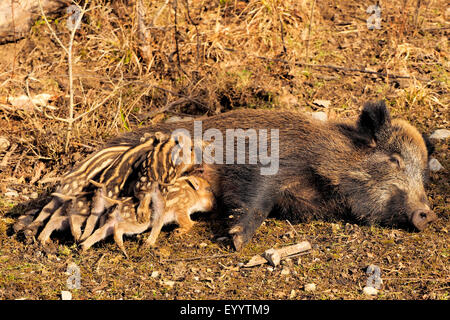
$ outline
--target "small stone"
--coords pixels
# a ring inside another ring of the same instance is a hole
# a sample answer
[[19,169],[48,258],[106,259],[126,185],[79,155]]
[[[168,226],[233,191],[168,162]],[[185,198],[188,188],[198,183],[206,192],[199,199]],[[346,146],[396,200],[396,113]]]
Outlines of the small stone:
[[373,296],[378,294],[378,290],[376,288],[369,286],[367,286],[363,288],[363,292],[364,294],[369,296]]
[[18,197],[19,195],[17,191],[11,189],[7,189],[7,192],[3,195],[6,197]]
[[208,246],[208,244],[204,242],[201,242],[199,245],[200,248],[204,248],[204,247]]
[[158,271],[154,271],[151,273],[151,277],[153,278],[157,278],[159,276],[159,272]]
[[306,284],[304,287],[304,290],[307,292],[314,292],[316,289],[316,285],[313,283],[308,283],[310,284]]
[[72,300],[72,295],[70,291],[61,291],[61,300]]
[[328,117],[326,113],[321,111],[316,111],[318,112],[314,112],[311,114],[312,118],[317,119],[315,120],[326,121],[328,120]]
[[443,169],[445,169],[444,168],[438,160],[434,158],[431,158],[429,161],[429,169],[434,172],[437,172]]
[[443,140],[449,137],[450,137],[450,130],[446,129],[438,129],[434,131],[429,137],[431,139]]
[[275,269],[274,268],[270,266],[266,268],[268,269],[267,270],[270,272],[271,272]]
[[289,275],[290,274],[290,270],[287,268],[283,268],[281,272],[281,275]]
[[162,281],[162,284],[169,287],[173,287],[175,285],[175,281],[169,280],[166,280]]
[[290,293],[289,298],[291,299],[295,298],[296,294],[296,292],[293,288]]

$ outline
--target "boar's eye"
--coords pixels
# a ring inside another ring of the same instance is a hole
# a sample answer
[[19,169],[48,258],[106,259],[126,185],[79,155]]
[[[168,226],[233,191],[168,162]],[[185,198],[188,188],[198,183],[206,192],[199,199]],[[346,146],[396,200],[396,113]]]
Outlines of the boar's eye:
[[402,158],[399,154],[392,154],[390,158],[390,160],[397,168],[402,169],[404,168],[404,162]]

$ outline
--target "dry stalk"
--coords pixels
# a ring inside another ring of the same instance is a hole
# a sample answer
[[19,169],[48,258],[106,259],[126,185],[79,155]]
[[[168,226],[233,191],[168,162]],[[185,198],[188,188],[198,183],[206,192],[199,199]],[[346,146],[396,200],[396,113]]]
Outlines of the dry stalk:
[[309,63],[309,46],[311,29],[314,12],[314,11],[316,0],[314,0],[312,4],[309,21],[307,38],[306,47],[306,51],[305,62],[308,63]]
[[47,26],[55,39],[67,55],[68,63],[69,87],[69,116],[64,121],[68,123],[67,132],[65,143],[65,152],[68,153],[68,147],[73,127],[74,120],[74,99],[73,76],[73,63],[72,59],[73,57],[72,52],[73,48],[73,44],[76,32],[80,25],[82,18],[86,11],[87,5],[90,2],[87,0],[82,9],[74,0],[73,2],[76,6],[79,11],[79,14],[72,28],[68,45],[66,47],[56,34],[54,30],[51,26],[47,18],[42,6],[41,0],[38,0],[41,13]]

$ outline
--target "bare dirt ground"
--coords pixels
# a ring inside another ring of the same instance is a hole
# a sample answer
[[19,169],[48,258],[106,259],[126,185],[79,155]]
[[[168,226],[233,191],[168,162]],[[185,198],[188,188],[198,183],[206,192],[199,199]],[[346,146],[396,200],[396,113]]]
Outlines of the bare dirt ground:
[[[183,238],[176,237],[172,228],[164,228],[156,249],[144,250],[139,247],[148,234],[127,238],[125,244],[131,259],[126,259],[111,240],[101,242],[86,253],[81,253],[75,243],[64,232],[53,235],[58,251],[51,255],[11,232],[18,216],[45,203],[55,186],[53,180],[109,138],[141,126],[161,122],[173,115],[194,117],[214,114],[242,107],[325,111],[329,118],[355,116],[365,100],[385,98],[394,117],[405,118],[427,134],[439,128],[449,128],[449,57],[448,44],[450,11],[445,0],[381,2],[381,29],[367,29],[367,4],[355,1],[255,1],[220,0],[212,1],[144,1],[145,23],[148,27],[145,41],[139,41],[135,2],[93,0],[75,37],[73,58],[75,116],[93,110],[75,122],[68,148],[64,153],[67,123],[69,99],[67,56],[52,36],[44,20],[38,20],[26,39],[0,46],[0,133],[12,145],[0,154],[0,299],[59,299],[62,290],[67,290],[67,266],[73,262],[80,268],[81,288],[71,290],[75,299],[450,299],[449,246],[449,140],[437,142],[435,156],[445,169],[431,175],[428,191],[429,199],[440,220],[424,232],[414,233],[402,230],[349,224],[344,221],[317,221],[295,224],[272,217],[267,220],[246,248],[235,254],[223,228],[224,217],[197,215],[198,224]],[[270,248],[288,245],[304,240],[311,241],[312,252],[285,262],[274,270],[267,265],[240,269],[237,265]],[[7,98],[28,94],[34,96],[41,93],[51,94],[53,109],[37,106],[13,107]],[[366,268],[372,264],[380,266],[383,283],[378,295],[370,298],[361,292],[367,281]],[[63,43],[70,41],[65,16],[49,17],[49,22]],[[330,100],[329,107],[313,104],[314,100]],[[316,283],[316,291],[306,292],[304,285]]]

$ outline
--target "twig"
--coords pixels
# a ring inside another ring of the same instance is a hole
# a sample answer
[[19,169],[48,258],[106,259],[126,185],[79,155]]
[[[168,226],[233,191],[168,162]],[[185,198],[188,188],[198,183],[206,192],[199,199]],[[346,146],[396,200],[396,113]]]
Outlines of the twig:
[[177,26],[177,12],[178,0],[173,0],[174,18],[174,29],[175,49],[175,53],[177,57],[177,65],[180,71],[181,71],[184,73],[185,73],[183,69],[181,67],[181,63],[179,51],[179,42],[178,40],[179,34]]
[[14,43],[13,48],[14,48],[12,65],[12,69],[10,78],[14,78],[15,67],[16,57],[16,50],[15,27],[15,23],[14,4],[14,0],[11,0],[11,8],[12,20],[13,38]]
[[[281,16],[279,12],[276,13],[278,13],[278,17],[280,25],[280,30],[281,38],[283,49],[283,53],[286,54],[287,52],[286,45],[285,47],[284,31],[283,22]],[[278,12],[278,9],[277,10]]]
[[22,160],[23,160],[23,159],[25,155],[25,154],[29,151],[24,149],[21,154],[21,155],[18,160],[14,169],[13,174],[12,172],[12,177],[15,177]]
[[187,12],[187,16],[189,21],[194,27],[196,31],[197,44],[196,45],[197,64],[198,66],[200,63],[200,36],[198,28],[198,23],[195,23],[192,19],[190,15],[189,3],[187,2],[190,0],[185,0],[185,5],[184,3]]
[[9,159],[18,146],[17,144],[13,144],[10,148],[10,149],[5,155],[2,160],[0,164],[0,168],[3,168],[7,166],[8,164]]
[[145,16],[144,9],[142,4],[142,0],[137,0],[136,5],[137,27],[138,39],[140,43],[139,42],[139,47],[141,55],[143,59],[147,64],[150,59],[150,55],[149,54],[150,50],[150,46],[148,44],[150,41],[150,35],[145,24],[144,18]]
[[292,225],[289,220],[286,219],[287,223],[289,224],[291,228],[298,237],[298,233]]
[[418,27],[417,23],[418,21],[419,12],[421,4],[421,0],[417,0],[416,8],[415,13],[414,24],[416,31]]
[[314,0],[312,4],[309,21],[307,38],[306,47],[305,61],[308,62],[309,62],[309,47],[310,37],[312,22],[314,11],[316,0]]
[[96,263],[97,264],[96,269],[96,273],[99,274],[99,271],[100,265],[105,255],[106,254],[102,254],[102,255],[98,260]]
[[58,43],[68,56],[68,63],[69,85],[69,117],[64,121],[68,123],[65,145],[65,150],[66,154],[68,151],[69,139],[70,141],[74,120],[74,97],[73,78],[73,74],[72,70],[73,66],[72,61],[72,54],[73,44],[76,32],[79,27],[84,14],[86,11],[87,5],[89,1],[85,1],[83,8],[81,8],[78,4],[74,2],[77,7],[80,11],[75,23],[72,27],[68,47],[65,46],[56,34],[54,30],[51,26],[46,16],[42,6],[41,0],[38,0],[41,14],[45,21],[47,26]]

